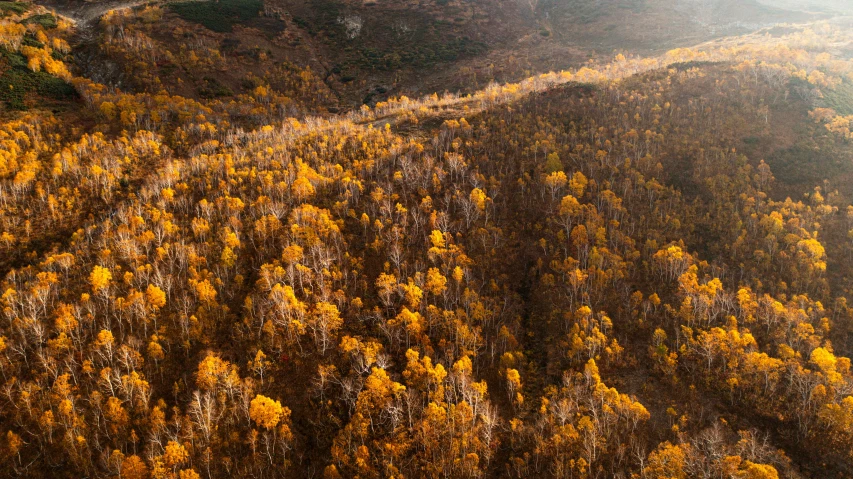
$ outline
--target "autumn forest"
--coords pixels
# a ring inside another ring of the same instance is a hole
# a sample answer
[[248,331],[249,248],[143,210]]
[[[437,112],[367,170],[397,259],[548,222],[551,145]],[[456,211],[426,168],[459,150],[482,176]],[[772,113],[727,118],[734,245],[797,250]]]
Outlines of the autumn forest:
[[[825,479],[853,477],[853,87],[853,22],[841,12],[796,12],[752,0],[740,3],[733,14],[773,20],[720,26],[717,16],[686,30],[658,14],[671,3],[723,4],[727,0],[465,1],[227,0],[127,2],[68,0],[0,1],[0,476],[14,478],[205,479],[220,478],[318,478]],[[643,25],[657,25],[662,39],[637,44]]]

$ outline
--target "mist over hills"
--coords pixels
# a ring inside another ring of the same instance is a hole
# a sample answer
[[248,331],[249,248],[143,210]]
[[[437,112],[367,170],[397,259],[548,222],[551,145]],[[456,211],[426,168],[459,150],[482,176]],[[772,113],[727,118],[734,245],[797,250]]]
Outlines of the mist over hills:
[[759,0],[764,4],[781,8],[795,10],[819,11],[828,12],[833,12],[845,14],[850,14],[853,10],[853,5],[846,1],[841,0]]

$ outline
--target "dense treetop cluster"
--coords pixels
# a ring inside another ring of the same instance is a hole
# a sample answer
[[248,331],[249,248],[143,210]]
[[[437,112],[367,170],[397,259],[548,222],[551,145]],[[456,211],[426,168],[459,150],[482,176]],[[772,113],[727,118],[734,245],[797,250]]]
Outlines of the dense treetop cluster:
[[[407,477],[736,478],[849,477],[853,468],[853,312],[846,299],[853,293],[853,207],[850,112],[823,100],[853,87],[853,63],[827,46],[853,42],[848,30],[827,24],[788,33],[671,52],[654,59],[625,58],[484,90],[473,95],[394,99],[342,115],[310,116],[320,98],[305,94],[317,80],[304,70],[286,70],[300,80],[263,84],[233,100],[181,97],[160,89],[140,65],[139,83],[126,92],[71,73],[68,39],[73,27],[61,20],[52,28],[26,19],[43,11],[34,9],[0,18],[0,46],[5,59],[23,57],[29,73],[42,72],[74,86],[73,110],[39,108],[40,91],[27,92],[25,112],[4,111],[0,130],[0,451],[0,472],[11,477],[80,477],[178,479],[245,477],[403,478]],[[103,49],[141,64],[159,61],[141,27],[122,27],[129,17],[159,15],[151,7],[104,17]],[[817,182],[795,176],[761,139],[808,145],[822,154]],[[168,60],[191,66],[217,57],[189,53]]]

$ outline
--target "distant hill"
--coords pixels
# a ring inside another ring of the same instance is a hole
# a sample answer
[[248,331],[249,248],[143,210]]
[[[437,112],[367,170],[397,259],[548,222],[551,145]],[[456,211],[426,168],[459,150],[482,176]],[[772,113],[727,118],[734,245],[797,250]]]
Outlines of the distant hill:
[[823,12],[853,14],[853,3],[848,0],[757,0],[761,3],[771,6],[793,10],[797,10]]
[[267,0],[267,7],[282,11],[304,30],[315,51],[332,69],[335,77],[348,83],[343,90],[360,89],[366,100],[374,100],[386,91],[397,94],[412,94],[418,91],[470,89],[482,88],[491,80],[505,81],[517,79],[533,72],[567,68],[598,55],[610,55],[616,52],[642,54],[659,53],[675,47],[698,43],[723,36],[741,34],[780,23],[807,21],[815,17],[810,14],[767,6],[751,0],[484,0],[473,2],[458,0],[426,0],[417,2],[321,0]]
[[[202,68],[204,73],[191,75],[187,69],[156,75],[169,90],[192,96],[240,92],[246,72],[262,76],[262,63],[285,61],[299,68],[310,67],[343,109],[372,104],[394,95],[414,96],[435,91],[474,91],[493,82],[515,81],[533,73],[574,67],[592,58],[608,58],[615,54],[657,54],[673,48],[731,35],[738,35],[780,23],[808,21],[816,15],[774,7],[751,0],[480,0],[365,1],[361,0],[218,0],[188,1],[44,0],[43,4],[88,25],[89,32],[101,36],[107,27],[96,19],[109,10],[143,9],[142,4],[160,6],[156,22],[133,20],[143,34],[170,58],[178,58],[188,38],[221,52],[220,71]],[[88,56],[101,80],[128,88],[139,88],[140,75],[122,72],[130,58],[111,49],[110,65],[103,65],[103,55]],[[173,68],[175,61],[159,59],[156,69]],[[215,85],[205,78],[216,78]]]

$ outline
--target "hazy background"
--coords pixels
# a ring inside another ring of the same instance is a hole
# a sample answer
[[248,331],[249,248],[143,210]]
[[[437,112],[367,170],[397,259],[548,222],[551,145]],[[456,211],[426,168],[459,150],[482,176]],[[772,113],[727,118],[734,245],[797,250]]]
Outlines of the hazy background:
[[833,11],[853,14],[853,1],[849,0],[759,0],[759,2],[767,5],[790,9],[795,9],[817,11]]

